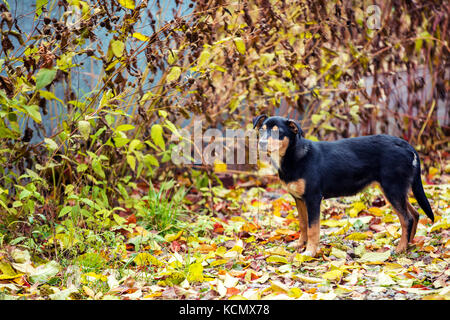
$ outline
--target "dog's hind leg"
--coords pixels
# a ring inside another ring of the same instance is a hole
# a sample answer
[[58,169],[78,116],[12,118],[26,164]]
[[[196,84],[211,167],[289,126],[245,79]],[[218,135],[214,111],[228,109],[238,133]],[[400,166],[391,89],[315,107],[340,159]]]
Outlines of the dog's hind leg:
[[412,243],[415,235],[416,234],[417,226],[419,218],[419,214],[417,210],[413,207],[409,201],[407,201],[407,206],[408,210],[411,215],[413,219],[413,224],[411,232],[409,238],[409,242]]
[[413,217],[409,212],[406,192],[402,191],[407,189],[401,186],[394,184],[385,185],[381,184],[384,191],[386,197],[393,207],[399,218],[402,230],[401,238],[396,248],[396,252],[400,253],[406,250],[411,236],[414,237],[412,234],[415,219]]

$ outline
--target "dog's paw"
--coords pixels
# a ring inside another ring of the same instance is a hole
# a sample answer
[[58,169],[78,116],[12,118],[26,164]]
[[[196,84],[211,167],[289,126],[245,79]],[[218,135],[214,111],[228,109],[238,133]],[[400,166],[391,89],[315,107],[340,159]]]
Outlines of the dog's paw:
[[314,258],[316,254],[317,253],[310,250],[305,250],[302,254],[302,255]]

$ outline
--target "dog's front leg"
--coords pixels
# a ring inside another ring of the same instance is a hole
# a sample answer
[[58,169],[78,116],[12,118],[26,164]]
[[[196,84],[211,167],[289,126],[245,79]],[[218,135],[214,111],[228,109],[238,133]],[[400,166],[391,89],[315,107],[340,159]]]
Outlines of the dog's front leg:
[[317,197],[306,200],[307,213],[308,217],[307,240],[307,244],[305,252],[302,254],[313,257],[316,255],[319,243],[320,231],[320,209],[321,197]]
[[305,202],[302,199],[296,198],[295,199],[298,212],[299,227],[300,235],[297,248],[295,248],[299,251],[306,245],[308,237],[307,238],[308,221],[308,217],[307,210]]

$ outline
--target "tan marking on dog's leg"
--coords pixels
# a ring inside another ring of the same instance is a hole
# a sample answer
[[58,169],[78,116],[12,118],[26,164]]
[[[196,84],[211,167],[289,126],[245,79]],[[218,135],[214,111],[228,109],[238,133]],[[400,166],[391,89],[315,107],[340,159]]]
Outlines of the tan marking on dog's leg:
[[276,125],[272,127],[272,131],[276,131],[279,130],[278,125],[277,127]]
[[299,250],[303,248],[306,245],[308,237],[307,236],[307,231],[308,227],[307,220],[308,222],[307,210],[305,202],[301,199],[295,198],[298,214],[299,226],[300,236],[298,241],[298,245],[297,249]]
[[267,126],[265,125],[263,125],[262,128],[262,130],[267,130]]
[[416,233],[419,217],[419,214],[417,210],[407,201],[407,206],[408,210],[411,215],[413,219],[413,225],[411,231],[410,237],[409,238],[409,242],[412,243],[414,239],[414,237]]
[[[394,207],[394,209],[398,216],[400,221],[402,232],[400,240],[396,248],[396,253],[400,253],[405,251],[407,249],[408,241],[408,229],[407,224],[405,220],[404,214],[400,212]],[[409,214],[407,209],[405,214]]]
[[299,180],[292,182],[288,183],[286,187],[287,187],[287,191],[292,194],[295,198],[300,198],[304,195],[305,189],[305,180],[303,179],[299,179]]
[[319,221],[309,226],[308,224],[307,237],[308,237],[306,249],[304,253],[303,254],[311,257],[315,257],[319,245],[320,231],[320,221]]

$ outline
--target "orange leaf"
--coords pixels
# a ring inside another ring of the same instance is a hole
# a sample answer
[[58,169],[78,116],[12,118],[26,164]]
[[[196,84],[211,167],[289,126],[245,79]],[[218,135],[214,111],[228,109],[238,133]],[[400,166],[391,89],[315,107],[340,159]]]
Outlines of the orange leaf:
[[211,251],[215,251],[216,250],[216,246],[215,244],[211,245],[207,244],[201,244],[194,250],[202,253],[207,253]]
[[232,288],[227,288],[227,295],[235,295],[239,293],[240,291],[234,287]]
[[134,213],[130,215],[127,219],[127,220],[126,224],[131,224],[131,223],[135,224],[136,222],[136,217]]

